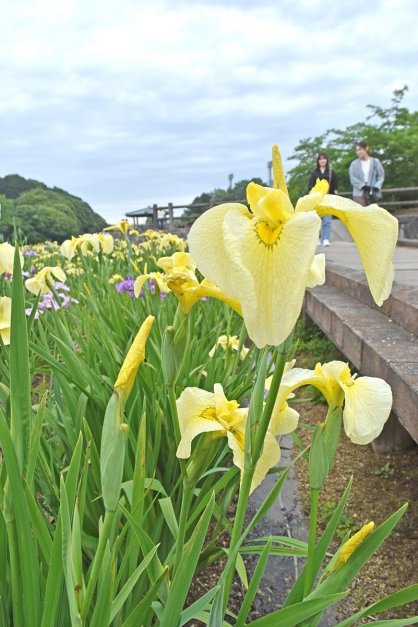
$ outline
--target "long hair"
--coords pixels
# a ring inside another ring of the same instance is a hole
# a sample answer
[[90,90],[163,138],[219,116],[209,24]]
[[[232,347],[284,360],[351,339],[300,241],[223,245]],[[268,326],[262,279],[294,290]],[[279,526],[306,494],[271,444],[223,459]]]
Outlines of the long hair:
[[319,161],[321,158],[326,158],[327,162],[325,169],[329,169],[329,158],[327,153],[325,152],[319,152],[317,156],[316,163],[316,167],[319,171],[320,168]]

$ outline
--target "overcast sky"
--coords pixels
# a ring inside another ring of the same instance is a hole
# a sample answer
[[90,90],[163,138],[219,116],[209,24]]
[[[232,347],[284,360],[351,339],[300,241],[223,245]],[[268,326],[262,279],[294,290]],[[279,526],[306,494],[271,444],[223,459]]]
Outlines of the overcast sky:
[[233,172],[236,180],[258,176],[265,178],[272,143],[279,143],[286,160],[300,139],[318,134],[331,127],[341,128],[365,118],[367,104],[388,105],[394,88],[410,86],[405,105],[417,110],[418,0],[353,0],[349,2],[318,2],[314,0],[200,0],[0,0],[0,176],[15,173],[58,186],[82,198],[109,221],[116,221],[126,212],[154,203],[187,202],[201,192],[228,185],[228,174]]

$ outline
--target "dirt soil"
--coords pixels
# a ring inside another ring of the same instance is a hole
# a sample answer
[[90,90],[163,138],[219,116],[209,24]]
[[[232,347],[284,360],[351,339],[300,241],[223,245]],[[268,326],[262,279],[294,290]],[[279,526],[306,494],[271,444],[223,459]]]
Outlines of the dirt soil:
[[[372,520],[378,525],[393,512],[408,501],[410,506],[394,532],[366,565],[351,585],[349,594],[338,607],[332,619],[324,619],[323,625],[332,625],[354,613],[358,610],[399,589],[418,583],[418,447],[403,452],[376,454],[370,446],[353,445],[343,432],[333,468],[322,491],[319,511],[318,532],[323,531],[351,476],[353,476],[353,485],[349,502],[338,531],[341,539],[348,531],[351,535],[367,522]],[[283,581],[277,581],[273,588],[265,584],[261,589],[249,618],[253,620],[280,607],[276,588],[289,589],[293,582],[292,578],[283,577]],[[189,605],[215,585],[222,570],[224,561],[212,566],[196,578],[188,600]],[[323,403],[306,401],[296,406],[304,423],[313,425],[325,417],[326,407]],[[295,468],[299,487],[301,507],[307,518],[309,511],[309,491],[306,462],[301,458]],[[382,614],[379,618],[400,618],[418,614],[418,601],[405,607]],[[235,580],[230,606],[232,611],[238,612],[245,592],[241,583]],[[298,434],[307,445],[311,431],[300,429]],[[255,558],[249,557],[245,562],[250,574],[255,565]],[[194,621],[188,627],[201,625],[202,623]],[[227,537],[221,542],[227,546]],[[337,548],[338,540],[332,549]],[[308,387],[305,393],[310,394]]]
[[[368,521],[373,521],[378,525],[405,502],[409,502],[409,507],[394,532],[365,566],[350,587],[350,593],[339,606],[338,618],[341,619],[399,589],[418,583],[418,446],[406,451],[381,454],[375,453],[371,445],[363,446],[355,445],[342,433],[341,439],[334,466],[322,491],[318,529],[323,530],[352,475],[353,485],[347,510],[340,531],[341,538],[348,530],[351,534]],[[314,424],[325,416],[326,406],[321,403],[314,404],[306,402],[298,405],[298,410],[306,423]],[[303,509],[308,516],[309,490],[307,478],[307,463],[301,459],[296,468]],[[399,618],[418,614],[418,601],[404,608],[388,612],[381,618]],[[309,442],[309,431],[298,432],[304,442]]]

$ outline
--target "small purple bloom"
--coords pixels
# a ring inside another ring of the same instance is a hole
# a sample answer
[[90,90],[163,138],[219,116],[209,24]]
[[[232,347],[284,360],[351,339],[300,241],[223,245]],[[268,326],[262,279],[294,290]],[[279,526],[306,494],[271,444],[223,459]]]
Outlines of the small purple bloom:
[[34,256],[38,256],[38,252],[32,249],[26,249],[28,250],[23,250],[23,255],[27,257]]
[[134,286],[135,282],[133,278],[129,276],[126,276],[124,281],[118,282],[114,285],[116,289],[119,293],[126,292],[132,297],[134,296]]

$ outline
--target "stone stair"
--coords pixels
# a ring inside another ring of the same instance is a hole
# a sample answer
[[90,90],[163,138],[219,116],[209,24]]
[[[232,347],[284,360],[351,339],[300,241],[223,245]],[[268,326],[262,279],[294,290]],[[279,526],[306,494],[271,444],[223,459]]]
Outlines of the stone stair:
[[305,312],[335,344],[362,375],[381,377],[391,385],[394,399],[392,415],[380,437],[373,443],[376,451],[385,451],[406,448],[418,442],[418,290],[415,286],[395,282],[391,295],[381,308],[377,307],[371,297],[365,276],[362,271],[333,263],[327,263],[327,284],[307,291],[304,306]]

